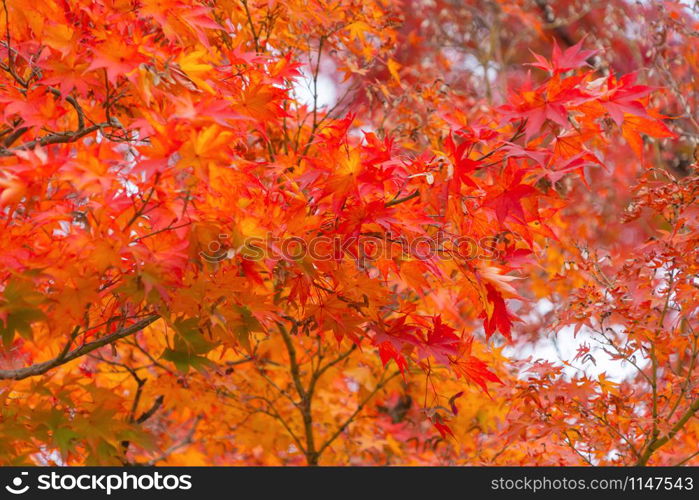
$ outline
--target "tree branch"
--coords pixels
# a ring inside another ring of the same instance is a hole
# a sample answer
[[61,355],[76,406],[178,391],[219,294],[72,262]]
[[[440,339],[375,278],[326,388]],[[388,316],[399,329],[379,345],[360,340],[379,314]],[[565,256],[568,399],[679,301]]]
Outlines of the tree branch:
[[653,439],[646,448],[638,462],[637,465],[642,466],[646,465],[652,454],[672,439],[678,432],[682,430],[684,426],[695,414],[699,409],[699,398],[693,401],[693,402],[687,410],[666,435],[660,438]]
[[181,448],[186,446],[192,443],[194,434],[198,425],[202,418],[202,416],[197,416],[194,421],[193,425],[187,434],[184,439],[179,442],[172,445],[158,457],[148,461],[145,465],[151,466],[160,461],[164,460]]
[[70,132],[52,133],[36,139],[29,141],[9,150],[8,149],[0,150],[0,156],[12,156],[14,150],[23,150],[32,149],[37,146],[44,146],[52,144],[67,143],[72,143],[104,127],[111,125],[107,123],[103,123],[101,124],[96,124],[89,127]]
[[355,410],[340,426],[336,431],[320,448],[317,454],[320,456],[323,452],[326,449],[334,442],[371,400],[376,394],[380,390],[391,380],[401,373],[397,370],[387,378],[378,383],[374,390],[363,399]]
[[115,332],[83,345],[69,352],[63,353],[51,360],[29,366],[24,368],[7,370],[0,370],[0,380],[21,380],[26,378],[43,374],[56,367],[64,364],[87,354],[103,346],[111,343],[140,331],[161,317],[158,315],[152,315],[128,327],[123,328]]
[[301,401],[297,406],[303,421],[306,440],[305,453],[308,465],[317,465],[318,458],[319,454],[316,450],[313,429],[312,402],[311,395],[304,387],[297,358],[296,350],[293,344],[293,340],[290,334],[282,323],[277,323],[288,353],[290,360],[290,370],[294,385]]
[[416,190],[412,193],[402,198],[397,198],[385,203],[385,207],[391,207],[410,200],[415,198],[420,195],[419,190]]
[[155,400],[153,404],[150,409],[143,413],[135,421],[138,425],[143,423],[153,416],[162,405],[164,400],[164,395],[159,395]]

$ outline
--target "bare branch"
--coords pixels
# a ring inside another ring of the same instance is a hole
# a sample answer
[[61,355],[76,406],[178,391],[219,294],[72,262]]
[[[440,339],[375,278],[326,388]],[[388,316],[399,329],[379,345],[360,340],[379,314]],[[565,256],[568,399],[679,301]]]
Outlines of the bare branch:
[[328,448],[342,433],[352,422],[355,418],[371,400],[376,394],[380,390],[391,380],[401,373],[397,371],[377,384],[373,391],[362,400],[353,413],[345,420],[331,437],[322,445],[318,451],[318,455],[322,454],[324,450]]
[[164,460],[178,450],[192,443],[194,434],[198,425],[202,418],[202,416],[197,416],[191,428],[187,434],[184,439],[172,445],[159,456],[147,462],[145,465],[151,466],[155,464],[160,461]]
[[87,354],[99,348],[123,338],[134,334],[140,331],[161,317],[158,315],[152,315],[128,327],[123,328],[115,332],[83,345],[80,347],[66,353],[62,353],[54,359],[44,362],[35,364],[24,368],[7,370],[0,370],[0,380],[21,380],[26,378],[43,374],[56,367],[64,364]]

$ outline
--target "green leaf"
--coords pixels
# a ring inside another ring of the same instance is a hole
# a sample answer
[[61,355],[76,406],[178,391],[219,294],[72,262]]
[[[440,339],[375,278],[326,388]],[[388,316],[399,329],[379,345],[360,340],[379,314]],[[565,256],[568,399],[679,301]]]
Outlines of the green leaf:
[[216,344],[211,342],[205,338],[199,325],[199,318],[195,318],[179,319],[174,322],[175,334],[173,347],[165,350],[161,357],[175,364],[179,371],[187,372],[190,367],[202,372],[207,368],[214,364],[208,359],[204,355],[216,347]]
[[27,339],[32,340],[32,323],[46,319],[45,315],[37,306],[45,302],[46,298],[35,290],[30,280],[14,278],[8,282],[2,294],[3,302],[0,306],[0,335],[5,346],[9,346],[14,339],[16,333]]
[[249,351],[251,350],[250,339],[250,333],[255,332],[263,331],[263,327],[248,308],[244,306],[235,306],[232,308],[240,314],[240,320],[232,327],[239,343]]
[[168,348],[163,353],[161,358],[174,363],[177,369],[182,372],[188,372],[190,367],[198,371],[202,372],[206,369],[214,365],[214,363],[206,357],[197,355],[189,352],[170,349]]
[[70,429],[63,427],[53,430],[53,440],[60,452],[63,457],[65,457],[70,449],[73,440],[79,438],[78,434]]
[[7,316],[3,326],[0,321],[0,332],[3,341],[6,347],[10,345],[14,339],[15,333],[19,333],[23,337],[29,340],[32,340],[32,331],[31,327],[32,323],[45,319],[44,313],[38,309],[23,308],[13,309]]
[[205,338],[201,331],[198,318],[187,318],[189,319],[175,321],[174,326],[177,333],[175,337],[175,350],[180,351],[186,350],[188,352],[195,354],[205,354],[217,346]]

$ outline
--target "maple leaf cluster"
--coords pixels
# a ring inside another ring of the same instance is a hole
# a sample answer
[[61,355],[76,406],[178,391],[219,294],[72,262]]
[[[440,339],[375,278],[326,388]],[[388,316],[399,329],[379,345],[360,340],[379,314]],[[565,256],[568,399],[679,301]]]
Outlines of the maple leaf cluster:
[[[699,131],[693,110],[695,65],[678,65],[676,59],[693,53],[695,16],[675,1],[652,7],[616,0],[606,10],[575,0],[554,3],[528,1],[236,0],[46,0],[27,10],[19,0],[2,0],[0,63],[0,463],[121,464],[599,464],[692,462],[699,431],[697,424],[697,178],[691,140]],[[538,358],[537,348],[552,332],[575,333],[576,356],[556,362]],[[614,364],[632,368],[631,375],[590,374],[600,351]],[[648,37],[618,31],[623,21],[653,33]],[[656,24],[639,21],[650,12],[662,17]]]

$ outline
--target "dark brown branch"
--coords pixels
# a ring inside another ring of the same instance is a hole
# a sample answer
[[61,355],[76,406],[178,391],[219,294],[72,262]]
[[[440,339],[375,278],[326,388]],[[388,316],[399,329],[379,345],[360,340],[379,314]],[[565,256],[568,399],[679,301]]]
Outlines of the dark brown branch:
[[60,360],[65,359],[69,352],[73,342],[78,335],[80,330],[80,326],[78,324],[71,333],[70,337],[68,341],[59,355],[56,359]]
[[675,467],[681,466],[688,462],[692,459],[698,455],[699,455],[699,451],[696,451],[687,457],[678,462],[679,463],[674,464]]
[[296,445],[302,453],[306,454],[306,450],[300,439],[285,420],[274,408],[272,404],[268,402],[269,409],[265,410],[259,410],[264,414],[269,416],[281,423],[281,424],[289,435],[294,441]]
[[176,443],[171,446],[158,457],[151,460],[145,464],[151,466],[160,461],[164,460],[181,448],[186,446],[192,443],[194,435],[199,423],[202,419],[202,415],[196,417],[193,424],[191,428],[187,434],[180,442]]
[[316,64],[313,74],[312,80],[313,86],[313,109],[312,116],[313,116],[311,133],[304,149],[302,156],[306,155],[314,139],[319,126],[318,117],[318,79],[321,59],[325,36],[321,36],[319,42]]
[[11,45],[10,22],[8,9],[6,0],[2,0],[3,8],[5,16],[6,26],[5,35],[6,39],[5,42],[8,52],[8,64],[6,67],[2,64],[2,69],[6,71],[23,87],[27,87],[28,83],[18,75],[15,68],[13,52],[14,52]]
[[32,149],[38,146],[44,146],[52,144],[67,143],[72,143],[104,127],[110,126],[106,123],[102,123],[78,130],[69,132],[51,133],[47,135],[22,144],[10,150],[5,149],[0,151],[0,156],[12,156],[14,150],[23,150]]
[[305,453],[308,465],[317,465],[319,453],[316,451],[315,442],[315,438],[313,430],[312,403],[312,399],[304,387],[296,352],[291,335],[283,324],[278,323],[279,330],[286,347],[290,361],[290,370],[293,382],[300,399],[299,405],[297,407],[302,417],[306,440]]
[[353,344],[348,350],[341,354],[333,360],[321,367],[315,372],[313,374],[309,386],[308,391],[309,397],[313,397],[312,396],[315,390],[315,387],[318,381],[325,372],[332,367],[346,359],[357,349],[357,345]]
[[661,437],[657,437],[651,440],[638,462],[637,465],[642,466],[646,465],[652,454],[667,443],[669,441],[679,432],[683,429],[685,425],[699,410],[699,398],[693,401],[693,402],[679,420],[675,424],[665,436]]
[[415,198],[420,195],[419,190],[417,190],[412,193],[402,198],[398,198],[385,203],[385,206],[388,207],[394,206],[399,204],[410,200]]
[[317,453],[319,455],[333,443],[352,422],[355,418],[365,407],[371,400],[375,396],[378,391],[385,387],[387,383],[401,373],[397,371],[388,377],[379,382],[372,392],[365,397],[359,404],[355,410],[340,426],[336,431],[320,448]]
[[141,424],[145,422],[153,416],[158,410],[162,405],[164,401],[164,395],[159,395],[155,400],[153,404],[150,409],[140,415],[135,421],[137,424]]
[[536,0],[537,7],[539,8],[545,21],[551,28],[555,35],[569,47],[575,45],[575,42],[569,33],[563,26],[558,25],[553,9],[547,0]]
[[242,6],[243,4],[244,9],[251,32],[253,39],[255,50],[258,54],[260,52],[259,41],[259,35],[256,31],[254,25],[248,5],[247,0],[241,0]]
[[160,179],[161,173],[157,172],[154,179],[153,184],[141,206],[138,210],[135,211],[133,215],[130,219],[126,224],[123,231],[126,231],[140,216],[144,215],[144,211],[146,207],[152,198],[157,185]]
[[26,378],[43,374],[58,366],[62,365],[87,354],[99,348],[123,338],[134,334],[140,331],[161,317],[158,315],[152,315],[128,327],[123,328],[115,332],[83,345],[80,347],[61,355],[51,360],[29,366],[24,368],[7,370],[0,370],[0,380],[21,380]]
[[[75,98],[69,95],[65,96],[65,100],[74,108],[77,114],[78,118],[78,130],[81,130],[85,128],[85,114],[82,108]],[[59,90],[55,88],[49,86],[47,88],[49,92],[58,97],[63,97]]]
[[10,135],[7,136],[3,142],[4,147],[9,147],[26,132],[31,128],[28,127],[19,127],[13,131]]

